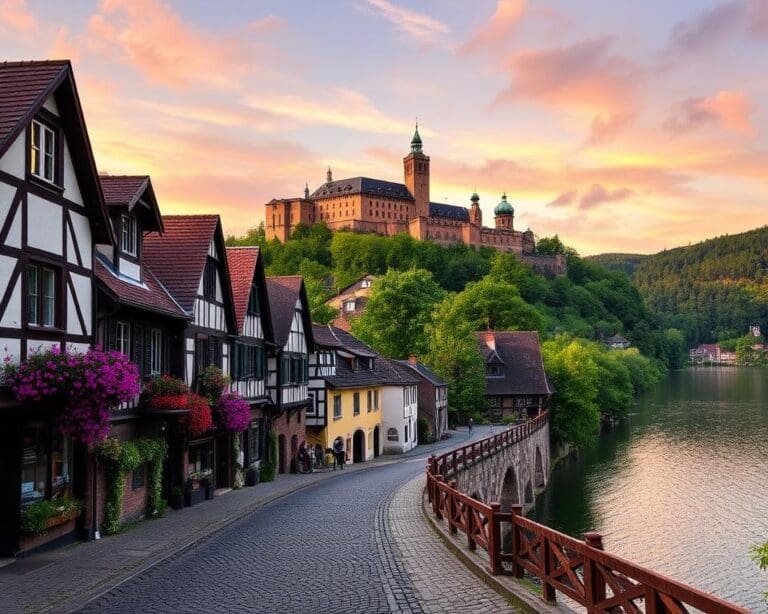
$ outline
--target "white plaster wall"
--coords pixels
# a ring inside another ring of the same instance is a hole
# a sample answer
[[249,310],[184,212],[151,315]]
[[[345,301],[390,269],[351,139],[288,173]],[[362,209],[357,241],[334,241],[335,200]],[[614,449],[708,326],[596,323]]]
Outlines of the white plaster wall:
[[59,116],[58,106],[57,105],[54,96],[50,96],[44,103],[43,106],[45,109],[57,116]]
[[0,170],[4,171],[18,178],[25,179],[25,145],[26,137],[25,132],[22,132],[7,151],[0,159]]
[[[70,211],[70,217],[75,234],[75,239],[79,248],[83,267],[90,269],[92,268],[92,242],[93,240],[89,221],[86,216]],[[111,247],[109,256],[111,256]]]
[[28,194],[28,219],[27,229],[29,246],[34,247],[58,255],[62,256],[62,210],[60,206],[32,194]]
[[[405,429],[405,425],[410,423],[409,419],[403,418],[404,409],[403,400],[403,386],[384,386],[381,390],[381,403],[382,419],[381,442],[384,454],[397,454],[405,452],[412,448],[413,444],[404,442]],[[387,437],[387,432],[389,428],[394,428],[398,430],[398,442],[389,441]],[[409,433],[409,439],[412,439],[410,432]]]
[[113,247],[109,245],[105,244],[97,244],[96,249],[99,253],[105,256],[109,262],[112,262],[113,251]]
[[79,343],[67,343],[66,346],[67,350],[70,352],[80,353],[83,354],[87,352],[89,348],[89,344]]
[[0,228],[5,222],[13,199],[17,191],[15,187],[0,181]]
[[56,341],[49,341],[41,340],[29,339],[27,343],[27,356],[35,353],[39,353],[51,349],[55,347],[60,347],[60,342]]
[[[21,277],[19,277],[12,292],[11,297],[0,321],[0,326],[4,327],[20,329],[22,325],[21,298]],[[0,286],[1,289],[6,286]]]
[[141,277],[141,267],[137,264],[129,261],[121,257],[119,260],[119,271],[120,273],[137,281],[140,281]]
[[[91,294],[92,290],[90,278],[81,275],[72,273],[71,277],[77,298],[86,327],[85,334],[90,335],[92,326],[92,315]],[[79,328],[76,312],[68,312],[68,330],[70,323],[75,322],[77,327]]]
[[223,302],[223,293],[221,281],[221,278],[217,270],[216,275],[216,300],[219,302]]
[[63,158],[64,184],[64,189],[63,196],[73,202],[80,205],[84,204],[71,157],[66,140],[63,148],[64,160]]
[[20,362],[20,342],[18,339],[6,338],[0,338],[0,360],[4,360],[6,357],[10,357],[11,362],[16,363]]

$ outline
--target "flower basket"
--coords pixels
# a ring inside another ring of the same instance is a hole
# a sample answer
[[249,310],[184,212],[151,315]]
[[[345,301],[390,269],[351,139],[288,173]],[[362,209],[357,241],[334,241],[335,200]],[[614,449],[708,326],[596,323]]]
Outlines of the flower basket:
[[53,516],[47,519],[45,523],[45,529],[47,530],[54,527],[68,522],[75,519],[79,516],[80,512],[76,510],[73,510],[57,516]]

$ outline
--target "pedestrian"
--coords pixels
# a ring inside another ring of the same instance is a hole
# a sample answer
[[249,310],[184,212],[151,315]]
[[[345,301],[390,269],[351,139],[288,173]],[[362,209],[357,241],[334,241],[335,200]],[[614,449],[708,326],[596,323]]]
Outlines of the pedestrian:
[[469,435],[471,435],[473,430],[473,419],[470,417],[468,421],[468,427]]
[[332,468],[335,472],[336,468],[336,456],[332,448],[325,448],[325,464],[327,468]]
[[340,470],[343,470],[345,459],[344,443],[341,437],[340,437],[335,440],[333,447],[334,452],[336,457],[336,463]]

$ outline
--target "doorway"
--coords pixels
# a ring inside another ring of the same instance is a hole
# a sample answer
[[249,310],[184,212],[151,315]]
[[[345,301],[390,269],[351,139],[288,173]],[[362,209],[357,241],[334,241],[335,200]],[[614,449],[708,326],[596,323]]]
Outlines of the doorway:
[[354,432],[353,441],[353,463],[357,463],[365,461],[365,435],[362,430],[358,430]]
[[281,434],[278,438],[278,473],[285,473],[286,469],[286,446],[285,435]]
[[232,456],[230,438],[229,434],[224,434],[217,437],[216,442],[215,457],[216,461],[215,484],[215,488],[225,488],[231,486],[230,477],[230,461]]
[[374,428],[373,439],[373,450],[374,458],[378,458],[380,451],[380,428],[378,425]]

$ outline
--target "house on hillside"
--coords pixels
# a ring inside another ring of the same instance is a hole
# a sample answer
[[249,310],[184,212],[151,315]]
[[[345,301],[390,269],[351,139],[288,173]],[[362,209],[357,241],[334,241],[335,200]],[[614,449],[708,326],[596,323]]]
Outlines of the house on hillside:
[[267,389],[271,403],[270,427],[278,433],[278,473],[295,471],[295,461],[299,446],[306,436],[306,413],[309,403],[309,356],[314,350],[314,344],[309,306],[302,276],[297,276],[267,277],[267,292],[274,339],[268,358]]
[[433,436],[437,441],[448,431],[448,384],[427,367],[417,360],[416,356],[410,356],[407,361],[397,361],[402,365],[411,369],[418,380],[418,400],[417,417],[424,420]]
[[613,349],[627,349],[631,344],[626,338],[619,334],[617,334],[612,336],[605,339],[604,343],[608,348]]
[[372,286],[376,278],[372,275],[366,275],[355,282],[339,291],[337,295],[326,301],[326,305],[332,307],[338,311],[338,316],[331,324],[346,331],[350,331],[350,321],[355,318],[360,316],[364,310],[370,296]]
[[270,398],[266,389],[267,371],[267,345],[273,343],[273,337],[263,260],[259,247],[227,247],[226,252],[234,303],[238,334],[234,341],[231,365],[231,390],[247,400],[251,408],[251,422],[242,437],[240,449],[243,453],[243,467],[257,467],[265,457],[266,436],[270,414],[269,410]]
[[366,461],[379,456],[381,449],[382,413],[382,378],[374,369],[376,353],[346,331],[331,325],[321,325],[313,324],[313,335],[315,342],[315,351],[310,357],[310,407],[307,414],[307,443],[315,445],[317,452],[322,452],[340,438],[343,442],[348,460],[355,463]]
[[689,353],[691,362],[694,364],[713,363],[719,363],[721,359],[721,355],[722,351],[719,344],[700,344],[697,348],[691,349]]
[[545,373],[538,334],[536,331],[486,331],[475,333],[479,349],[485,363],[486,371],[486,396],[488,404],[488,418],[493,421],[498,421],[507,416],[520,419],[536,416],[546,409],[554,390]]
[[[0,63],[0,349],[13,362],[24,361],[38,350],[54,348],[84,351],[95,343],[95,310],[94,253],[96,244],[114,245],[115,240],[101,188],[71,65],[68,61]],[[95,461],[87,446],[62,433],[56,426],[61,406],[48,400],[17,403],[6,388],[0,395],[0,483],[3,487],[0,502],[0,555],[10,555],[47,544],[92,536],[94,507],[92,503]],[[70,498],[84,502],[84,512],[49,519],[55,522],[42,535],[34,535],[21,531],[22,512],[35,503]]]

